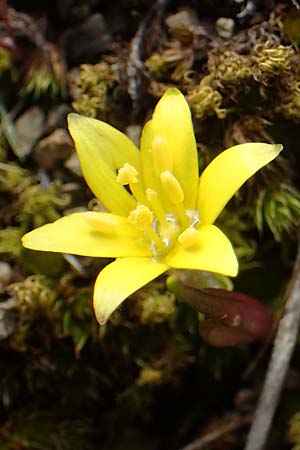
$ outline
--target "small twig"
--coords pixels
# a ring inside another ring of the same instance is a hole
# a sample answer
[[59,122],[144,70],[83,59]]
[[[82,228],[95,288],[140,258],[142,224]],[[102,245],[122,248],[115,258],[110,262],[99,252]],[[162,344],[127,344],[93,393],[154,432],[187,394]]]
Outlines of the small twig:
[[201,450],[205,446],[221,438],[223,435],[236,430],[252,422],[253,416],[249,415],[242,417],[235,415],[231,420],[226,417],[224,421],[224,425],[219,426],[218,428],[208,433],[181,449],[182,450]]
[[285,299],[285,306],[282,318],[279,323],[277,334],[275,340],[272,354],[265,381],[255,414],[251,429],[246,444],[245,450],[263,450],[265,446],[272,421],[280,396],[285,378],[296,342],[300,321],[300,242],[299,242],[297,255],[292,276],[287,289]]

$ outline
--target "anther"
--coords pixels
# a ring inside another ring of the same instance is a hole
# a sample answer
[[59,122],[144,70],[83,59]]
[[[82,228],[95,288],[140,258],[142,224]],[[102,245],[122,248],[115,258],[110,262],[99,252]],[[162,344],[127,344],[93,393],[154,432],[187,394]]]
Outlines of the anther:
[[122,185],[127,185],[133,183],[137,183],[138,181],[138,174],[137,170],[133,166],[128,163],[125,163],[123,167],[121,167],[118,171],[117,179],[116,181]]
[[144,229],[149,226],[150,226],[154,218],[154,214],[152,212],[147,206],[141,204],[140,203],[135,210],[131,211],[128,217],[128,222],[133,225],[137,227],[137,228]]

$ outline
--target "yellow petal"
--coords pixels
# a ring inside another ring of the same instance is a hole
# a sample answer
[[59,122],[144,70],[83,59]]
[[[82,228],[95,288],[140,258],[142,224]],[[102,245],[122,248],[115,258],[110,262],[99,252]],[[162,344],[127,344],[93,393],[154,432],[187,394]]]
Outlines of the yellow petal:
[[242,185],[249,178],[261,168],[270,162],[279,154],[282,149],[282,145],[274,145],[262,143],[244,143],[246,144],[237,145],[223,152],[214,159],[203,172],[200,176],[198,198],[198,208],[200,215],[200,219],[203,224],[209,224],[213,223],[226,204]]
[[[146,187],[157,190],[160,184],[157,180],[157,167],[161,164],[162,170],[170,170],[172,167],[172,172],[179,182],[184,192],[184,204],[187,209],[194,209],[196,204],[198,181],[198,164],[197,151],[190,111],[187,103],[183,95],[176,89],[172,88],[167,90],[158,103],[154,111],[152,119],[144,128],[141,141],[141,153],[144,182]],[[160,142],[161,148],[161,152],[168,154],[162,156],[160,164],[153,160],[153,156],[157,159],[160,150],[156,148]],[[170,167],[164,167],[166,160]],[[152,151],[154,141],[155,155]]]
[[[64,217],[53,223],[45,225],[26,234],[22,239],[23,246],[30,249],[44,251],[68,253],[79,255],[95,257],[150,256],[152,253],[148,243],[142,240],[142,234],[129,225],[126,218],[108,213],[75,213]],[[110,218],[119,224],[118,232],[111,233],[98,231],[86,222],[84,218],[86,214],[97,214],[105,217]]]
[[201,270],[215,272],[230,276],[236,276],[238,271],[238,264],[236,256],[230,242],[220,229],[213,225],[205,225],[198,228],[197,242],[196,240],[196,236],[193,236],[194,245],[190,246],[184,246],[178,243],[172,252],[164,258],[163,262],[167,264],[171,267],[177,268]]
[[117,176],[117,171],[127,163],[131,165],[140,173],[140,167],[139,150],[125,135],[111,126],[101,121],[95,119],[84,117],[73,113],[68,116],[69,129],[75,144],[81,166],[82,171],[88,185],[93,192],[110,211],[117,214],[126,215],[136,206],[136,201],[121,184],[116,182]]
[[168,266],[164,264],[155,262],[149,258],[121,258],[113,262],[104,268],[99,274],[95,284],[94,295],[94,308],[97,319],[100,324],[104,324],[112,312],[130,295],[167,270]]

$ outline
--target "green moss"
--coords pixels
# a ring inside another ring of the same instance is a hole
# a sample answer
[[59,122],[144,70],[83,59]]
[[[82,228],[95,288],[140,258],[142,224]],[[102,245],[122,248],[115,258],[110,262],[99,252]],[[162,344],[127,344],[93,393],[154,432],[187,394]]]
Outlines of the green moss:
[[107,99],[108,91],[115,83],[117,79],[117,76],[112,66],[108,62],[102,61],[95,65],[84,64],[80,66],[80,72],[78,77],[73,80],[71,87],[74,99],[72,105],[75,110],[80,114],[95,118],[104,118],[106,113],[107,105]]
[[236,87],[240,87],[249,81],[252,73],[252,60],[247,56],[241,55],[234,51],[226,50],[223,52],[210,52],[208,59],[208,69],[211,75],[214,77],[215,83],[221,87],[224,86],[232,85]]
[[66,207],[70,201],[70,197],[66,194],[62,195],[60,191],[60,182],[55,182],[44,188],[42,188],[40,184],[34,184],[29,186],[20,193],[18,201],[18,210],[19,208],[18,218],[24,227],[28,228],[28,224],[35,228],[49,222],[51,222],[59,218],[58,208]]
[[269,42],[256,45],[253,52],[254,53],[253,58],[254,63],[253,68],[253,76],[255,80],[264,85],[268,85],[273,82],[278,80],[278,76],[288,72],[293,66],[296,55],[294,49],[290,46],[279,45],[272,47]]
[[256,225],[261,233],[266,224],[271,230],[276,241],[280,242],[285,238],[287,234],[291,235],[295,233],[300,223],[300,192],[295,188],[282,182],[278,186],[266,188],[261,191],[258,196],[255,208],[255,213]]
[[145,324],[150,323],[162,323],[169,320],[170,316],[175,313],[174,296],[169,293],[162,294],[155,290],[149,291],[143,290],[140,294],[138,302],[138,306],[140,310],[140,319],[141,323]]
[[203,118],[208,115],[216,114],[219,119],[225,118],[227,114],[227,109],[221,108],[222,102],[222,96],[218,90],[212,87],[211,83],[213,79],[211,75],[207,75],[201,80],[200,84],[190,91],[187,97],[187,100],[196,118]]
[[4,229],[0,230],[0,254],[8,254],[16,258],[20,256],[23,249],[22,248],[21,241],[22,231],[17,227],[11,227],[9,226]]

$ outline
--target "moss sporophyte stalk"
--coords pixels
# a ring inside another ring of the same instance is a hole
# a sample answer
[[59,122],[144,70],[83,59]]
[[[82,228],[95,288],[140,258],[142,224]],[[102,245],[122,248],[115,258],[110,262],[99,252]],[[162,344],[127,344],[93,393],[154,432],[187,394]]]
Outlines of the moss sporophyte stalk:
[[98,322],[102,325],[125,298],[170,268],[179,268],[210,271],[236,277],[238,270],[238,262],[230,242],[220,229],[213,224],[229,200],[246,180],[262,167],[274,159],[281,152],[282,146],[262,143],[248,143],[234,146],[218,155],[199,176],[197,151],[189,107],[184,97],[177,89],[172,88],[167,90],[156,106],[152,118],[145,126],[142,133],[140,150],[122,133],[104,122],[74,114],[69,114],[69,129],[75,143],[83,174],[89,186],[95,195],[105,206],[109,212],[86,212],[70,214],[50,224],[45,225],[30,232],[23,237],[23,245],[29,249],[68,253],[93,257],[112,257],[117,259],[105,267],[97,277],[94,290],[94,308]]

